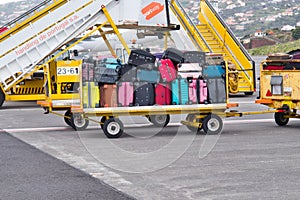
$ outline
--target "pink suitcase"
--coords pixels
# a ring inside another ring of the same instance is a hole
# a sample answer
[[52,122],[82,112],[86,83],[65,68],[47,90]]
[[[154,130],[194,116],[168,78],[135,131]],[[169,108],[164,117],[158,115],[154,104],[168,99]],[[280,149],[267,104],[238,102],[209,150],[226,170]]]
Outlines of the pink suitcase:
[[189,95],[189,104],[196,104],[198,103],[197,96],[197,88],[198,84],[197,86],[198,82],[197,84],[198,80],[196,79],[189,79],[189,91],[188,89]]
[[169,84],[163,84],[159,83],[155,88],[155,104],[160,105],[170,105],[171,103],[171,89]]
[[208,99],[208,94],[207,83],[203,80],[199,80],[199,103],[206,103]]
[[204,80],[194,79],[189,79],[189,103],[192,104],[205,103],[207,100],[207,86]]
[[159,67],[158,66],[161,76],[161,77],[164,83],[165,82],[170,82],[176,78],[177,76],[177,71],[173,63],[170,59],[161,59],[160,61],[161,63]]
[[182,78],[190,78],[197,79],[201,77],[202,75],[202,66],[198,63],[182,63],[178,64],[178,76]]
[[93,82],[94,80],[94,64],[88,63],[83,63],[82,66],[82,81],[85,82]]
[[133,84],[132,82],[120,82],[117,84],[118,102],[118,106],[125,107],[129,106],[133,106],[134,89]]

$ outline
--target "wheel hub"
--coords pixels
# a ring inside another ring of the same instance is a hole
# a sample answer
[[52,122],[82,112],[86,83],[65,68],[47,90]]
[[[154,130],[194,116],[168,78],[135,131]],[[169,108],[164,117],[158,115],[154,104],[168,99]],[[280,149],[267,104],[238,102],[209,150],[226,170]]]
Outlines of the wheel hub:
[[118,123],[115,122],[111,122],[108,126],[108,130],[110,134],[114,135],[118,134],[119,130],[120,132],[120,127]]
[[214,119],[210,119],[208,123],[208,126],[209,130],[214,131],[218,130],[218,129],[220,125],[218,121],[219,120]]

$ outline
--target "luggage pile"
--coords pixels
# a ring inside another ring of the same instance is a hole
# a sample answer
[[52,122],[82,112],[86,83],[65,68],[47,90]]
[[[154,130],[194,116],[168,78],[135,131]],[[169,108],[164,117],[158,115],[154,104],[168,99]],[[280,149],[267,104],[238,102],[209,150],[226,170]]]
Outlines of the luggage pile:
[[300,70],[300,54],[296,52],[297,53],[290,52],[292,53],[279,53],[269,54],[267,58],[266,59],[266,63],[263,64],[263,70]]
[[[149,52],[140,49],[132,50],[126,64],[116,64],[115,67],[105,66],[99,62],[83,62],[83,100],[85,108],[106,107],[150,106],[153,105],[182,105],[197,104],[220,103],[226,103],[227,95],[226,95],[225,72],[224,61],[215,55],[207,55],[203,52],[197,51],[186,51],[184,52],[174,48],[168,48],[163,53],[162,57],[159,59],[154,55]],[[92,74],[92,76],[86,75],[87,73]],[[88,68],[86,63],[90,63]],[[94,70],[91,69],[93,64]]]

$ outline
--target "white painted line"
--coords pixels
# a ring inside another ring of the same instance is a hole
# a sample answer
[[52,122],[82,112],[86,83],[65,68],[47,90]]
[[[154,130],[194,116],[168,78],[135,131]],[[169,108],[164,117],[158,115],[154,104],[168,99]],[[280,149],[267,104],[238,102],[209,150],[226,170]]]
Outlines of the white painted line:
[[[0,130],[0,134],[2,132],[14,133],[25,132],[40,132],[55,131],[59,131],[74,130],[69,127],[41,127],[37,128],[31,127],[33,128],[12,128],[4,129]],[[259,123],[274,122],[274,119],[250,119],[246,120],[224,120],[224,124],[242,124],[251,123]],[[125,128],[146,127],[152,126],[152,124],[150,123],[142,123],[140,124],[131,124],[125,125]],[[168,126],[179,126],[183,125],[179,122],[175,122],[177,123],[169,123]],[[100,127],[98,126],[89,126],[87,130],[90,129],[100,129]]]
[[7,129],[3,129],[3,131],[11,133],[24,132],[37,132],[54,131],[59,131],[70,130],[70,127],[42,127],[38,128],[19,128]]

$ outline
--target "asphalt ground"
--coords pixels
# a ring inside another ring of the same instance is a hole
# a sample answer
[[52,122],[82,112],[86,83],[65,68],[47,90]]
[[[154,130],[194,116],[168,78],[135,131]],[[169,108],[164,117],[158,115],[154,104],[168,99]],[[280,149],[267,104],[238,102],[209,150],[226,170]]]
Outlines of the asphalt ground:
[[25,143],[5,132],[0,132],[0,156],[1,160],[0,169],[0,199],[6,200],[27,199],[93,199],[97,200],[102,199],[109,199],[114,200],[119,199],[125,200],[134,199],[127,195],[82,171],[78,170],[62,161],[55,158],[41,151],[30,145]]

